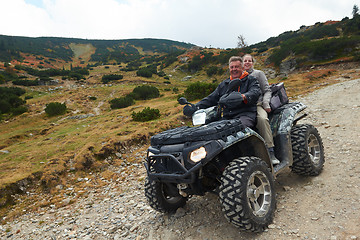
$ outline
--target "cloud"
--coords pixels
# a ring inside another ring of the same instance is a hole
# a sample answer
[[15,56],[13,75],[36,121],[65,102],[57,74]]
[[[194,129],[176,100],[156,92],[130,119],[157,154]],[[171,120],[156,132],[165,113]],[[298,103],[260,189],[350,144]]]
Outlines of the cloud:
[[304,0],[300,1],[290,0],[259,0],[255,1],[235,0],[224,1],[220,0],[103,0],[42,0],[42,4],[38,4],[40,0],[0,0],[2,8],[0,34],[9,35],[38,37],[43,36],[70,37],[90,39],[117,39],[140,38],[161,38],[192,43],[201,46],[227,48],[236,47],[237,36],[242,34],[250,45],[278,35],[285,31],[296,30],[302,25],[311,25],[317,22],[323,22],[329,20],[340,20],[344,17],[350,16],[354,3],[349,0],[338,1],[332,0]]

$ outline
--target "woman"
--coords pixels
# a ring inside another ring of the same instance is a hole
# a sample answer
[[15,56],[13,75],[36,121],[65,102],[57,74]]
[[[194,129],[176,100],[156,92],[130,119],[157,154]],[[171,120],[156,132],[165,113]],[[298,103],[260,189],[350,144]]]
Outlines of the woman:
[[242,57],[242,61],[244,70],[248,72],[252,76],[256,77],[259,83],[261,90],[262,94],[259,98],[257,105],[257,123],[256,127],[259,133],[264,139],[267,146],[270,154],[270,158],[273,164],[279,164],[280,162],[276,157],[274,151],[274,143],[272,133],[269,122],[268,115],[271,111],[270,104],[269,104],[271,96],[271,92],[269,84],[264,72],[259,70],[255,70],[253,67],[255,63],[255,60],[252,55],[247,54]]

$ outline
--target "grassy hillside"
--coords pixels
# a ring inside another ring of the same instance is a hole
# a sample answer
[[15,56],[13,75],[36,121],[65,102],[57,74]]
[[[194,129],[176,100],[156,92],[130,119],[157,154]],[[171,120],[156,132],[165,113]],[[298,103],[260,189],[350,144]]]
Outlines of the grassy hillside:
[[339,21],[328,21],[324,23],[317,23],[311,26],[301,26],[299,30],[295,31],[288,31],[283,33],[276,37],[272,37],[262,42],[253,45],[249,47],[250,51],[256,51],[258,54],[269,50],[270,48],[272,50],[268,56],[267,63],[279,66],[284,62],[290,60],[295,60],[298,68],[305,66],[310,66],[314,64],[322,64],[340,60],[341,59],[344,61],[359,61],[360,59],[359,45],[360,39],[360,14],[355,14],[351,20],[347,17]]
[[[302,32],[313,31],[319,26],[310,28],[303,28],[295,33],[287,33],[244,49],[213,49],[189,48],[193,45],[164,40],[156,40],[152,39],[119,41],[90,41],[78,39],[43,38],[24,38],[0,36],[0,52],[5,50],[0,68],[0,87],[13,87],[16,80],[35,81],[45,78],[45,85],[24,86],[16,85],[27,92],[19,97],[25,101],[26,110],[23,114],[5,113],[0,121],[0,189],[30,177],[39,179],[42,187],[56,193],[61,190],[53,187],[61,184],[66,184],[69,173],[79,176],[84,176],[94,171],[105,171],[108,166],[124,166],[137,163],[141,166],[145,150],[149,143],[149,137],[166,129],[189,124],[189,120],[182,115],[182,107],[176,101],[179,95],[183,93],[192,82],[218,83],[228,77],[227,62],[230,56],[251,52],[258,61],[256,68],[261,69],[270,68],[277,69],[277,63],[271,58],[296,39],[301,37]],[[306,63],[314,67],[304,72],[296,71],[287,77],[279,76],[269,79],[270,83],[283,81],[291,98],[310,92],[321,87],[341,81],[344,77],[359,77],[359,73],[350,69],[357,65],[356,52],[353,46],[346,56],[342,54],[318,61],[308,57],[306,61],[298,62],[299,69]],[[136,100],[134,105],[120,109],[111,109],[108,101],[129,95],[136,87],[146,85],[155,86],[160,91],[160,97],[149,100]],[[133,121],[132,112],[139,112],[148,107],[160,110],[160,119],[144,122]],[[66,103],[67,110],[64,115],[49,117],[45,112],[46,105],[52,102]],[[329,65],[325,67],[315,67],[327,63],[339,63],[345,56],[349,62],[349,70],[345,70],[343,65]],[[15,192],[1,191],[0,196],[0,207],[9,202],[8,196]],[[104,84],[102,78],[107,75],[122,75],[121,79]],[[306,54],[293,54],[291,49],[279,63],[286,61],[289,56],[303,59]],[[155,70],[149,78],[138,74],[139,69]],[[344,34],[340,37],[333,36],[322,40],[342,39]],[[72,74],[78,70],[82,73],[80,76]],[[13,43],[12,48],[8,48],[8,43]],[[348,24],[349,18],[342,21]],[[349,34],[347,39],[352,39]]]
[[[100,63],[116,62],[118,63],[131,61],[147,54],[153,55],[156,54],[166,54],[182,50],[188,49],[194,46],[193,44],[184,43],[175,41],[160,39],[137,39],[115,40],[90,40],[70,38],[44,37],[35,38],[0,35],[0,61],[7,62],[16,61],[20,62],[24,61],[26,55],[31,55],[46,59],[56,61],[70,62],[74,59],[85,53],[89,53],[88,60]],[[79,50],[81,53],[79,56]]]

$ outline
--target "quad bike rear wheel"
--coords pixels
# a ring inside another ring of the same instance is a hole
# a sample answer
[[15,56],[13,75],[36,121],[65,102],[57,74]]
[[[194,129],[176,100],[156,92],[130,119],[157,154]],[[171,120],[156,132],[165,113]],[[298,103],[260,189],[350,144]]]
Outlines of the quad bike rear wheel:
[[222,181],[219,194],[220,200],[225,217],[233,224],[243,230],[253,232],[261,232],[265,230],[268,225],[272,222],[274,215],[276,203],[275,201],[274,180],[265,162],[256,157],[241,157],[241,158],[233,160],[226,168],[221,179]]
[[324,149],[321,137],[317,130],[313,125],[307,124],[303,124],[299,125],[296,125],[292,128],[291,133],[291,137],[293,156],[293,164],[291,167],[292,171],[300,175],[315,176],[319,175],[322,170],[325,161],[324,154]]
[[176,186],[167,185],[166,183],[151,181],[146,177],[145,188],[145,195],[151,207],[160,212],[165,212],[169,213],[174,212],[179,208],[182,207],[186,204],[187,198],[182,196],[175,192]]

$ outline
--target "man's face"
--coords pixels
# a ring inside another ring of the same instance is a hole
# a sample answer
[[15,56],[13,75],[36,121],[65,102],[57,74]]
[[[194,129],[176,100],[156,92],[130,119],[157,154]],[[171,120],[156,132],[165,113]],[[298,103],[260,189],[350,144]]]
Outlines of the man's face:
[[232,62],[231,62],[229,66],[230,74],[232,78],[233,79],[240,78],[240,77],[242,73],[242,65],[240,61],[234,61]]

